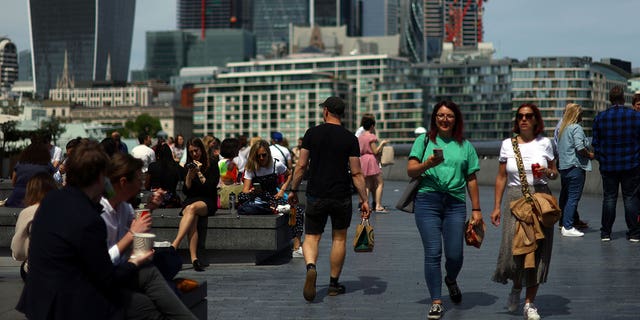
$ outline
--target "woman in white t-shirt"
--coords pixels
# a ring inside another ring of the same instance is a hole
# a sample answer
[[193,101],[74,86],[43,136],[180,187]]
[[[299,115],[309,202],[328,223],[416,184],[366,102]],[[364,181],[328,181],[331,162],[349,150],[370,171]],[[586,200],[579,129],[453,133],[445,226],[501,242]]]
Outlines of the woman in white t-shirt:
[[[270,149],[269,143],[264,140],[260,140],[252,145],[249,154],[245,167],[244,178],[244,185],[240,199],[241,201],[258,197],[274,206],[286,204],[285,192],[288,187],[291,180],[291,175],[285,164],[273,159]],[[302,257],[301,240],[303,229],[303,215],[302,211],[296,207],[296,225],[291,227],[291,231],[293,240],[293,251],[292,255],[295,257]],[[278,176],[284,176],[284,183],[278,183]]]
[[[512,280],[513,286],[508,299],[507,309],[511,312],[516,311],[519,306],[522,287],[526,287],[525,304],[523,310],[525,319],[534,320],[541,319],[533,303],[540,283],[546,282],[549,269],[553,240],[553,227],[541,227],[544,234],[544,239],[538,241],[538,246],[535,252],[535,268],[524,268],[524,255],[514,256],[512,249],[517,220],[510,212],[509,205],[512,201],[522,197],[521,183],[511,138],[502,141],[499,159],[499,167],[495,185],[494,209],[491,215],[492,223],[496,226],[502,224],[502,239],[496,269],[493,277],[494,281],[505,284]],[[542,136],[544,129],[543,119],[537,106],[525,103],[518,108],[513,131],[515,133],[531,193],[538,192],[551,193],[547,184],[549,179],[555,179],[559,176],[554,159],[554,154],[551,140]],[[502,209],[501,205],[505,189],[508,193]],[[539,165],[533,173],[533,164]]]

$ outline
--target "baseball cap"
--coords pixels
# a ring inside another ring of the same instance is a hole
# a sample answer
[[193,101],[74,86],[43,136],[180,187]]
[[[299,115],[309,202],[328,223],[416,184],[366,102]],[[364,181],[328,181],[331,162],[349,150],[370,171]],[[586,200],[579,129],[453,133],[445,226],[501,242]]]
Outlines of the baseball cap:
[[275,141],[279,142],[283,140],[283,134],[280,132],[273,132],[271,136],[271,138]]
[[332,96],[327,98],[324,102],[320,104],[321,107],[325,107],[329,110],[328,111],[332,113],[340,116],[344,114],[345,106],[345,105],[344,101],[340,98],[335,96]]

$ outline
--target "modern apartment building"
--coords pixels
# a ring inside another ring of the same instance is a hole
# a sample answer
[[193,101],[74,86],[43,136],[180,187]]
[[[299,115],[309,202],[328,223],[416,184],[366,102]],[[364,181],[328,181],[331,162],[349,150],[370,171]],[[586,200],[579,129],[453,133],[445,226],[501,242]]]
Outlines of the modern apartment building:
[[210,134],[226,137],[242,135],[268,137],[272,131],[280,131],[291,141],[303,135],[307,129],[322,122],[321,110],[318,105],[329,96],[336,95],[344,98],[349,106],[343,119],[344,127],[356,131],[363,113],[374,113],[378,121],[376,128],[380,137],[396,143],[410,143],[413,139],[413,130],[422,124],[422,89],[416,87],[416,83],[410,81],[411,67],[408,60],[384,55],[361,55],[357,56],[322,56],[259,61],[227,63],[230,73],[218,74],[214,83],[195,85],[199,91],[195,97],[194,120],[194,135]]
[[0,97],[3,92],[8,92],[18,77],[18,62],[17,49],[14,43],[8,38],[0,37]]
[[597,113],[605,109],[610,105],[608,97],[609,90],[616,85],[626,88],[630,74],[614,65],[600,62],[593,62],[591,57],[531,57],[513,68],[512,82],[513,98],[513,110],[523,103],[528,102],[534,103],[540,108],[545,121],[545,129],[547,136],[553,137],[553,131],[557,123],[562,117],[565,108],[568,103],[577,103],[583,107],[583,121],[586,134],[590,136],[593,119]]
[[107,79],[107,68],[110,63],[111,80],[126,81],[128,77],[135,10],[135,1],[125,0],[94,1],[60,0],[29,0],[32,51],[36,92],[44,97],[54,85],[62,72],[65,53],[69,56],[69,72],[76,81],[101,81]]

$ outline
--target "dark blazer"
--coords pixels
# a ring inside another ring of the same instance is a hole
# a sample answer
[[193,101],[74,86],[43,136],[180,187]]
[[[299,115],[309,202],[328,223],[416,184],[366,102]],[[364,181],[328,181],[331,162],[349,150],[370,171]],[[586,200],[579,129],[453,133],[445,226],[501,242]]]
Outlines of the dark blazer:
[[71,187],[50,192],[41,203],[32,224],[29,257],[29,273],[20,300],[16,309],[26,314],[29,319],[124,319],[124,312],[121,290],[132,278],[138,268],[130,262],[116,267],[111,262],[106,246],[106,227],[101,216],[101,206],[93,202],[81,190]]

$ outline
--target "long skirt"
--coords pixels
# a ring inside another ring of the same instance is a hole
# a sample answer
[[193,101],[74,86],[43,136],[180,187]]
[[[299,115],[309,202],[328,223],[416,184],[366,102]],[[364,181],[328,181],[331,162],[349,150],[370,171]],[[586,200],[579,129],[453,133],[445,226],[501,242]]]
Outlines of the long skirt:
[[[530,287],[546,282],[549,269],[549,265],[552,252],[553,238],[554,232],[552,227],[547,228],[541,225],[542,230],[545,238],[538,241],[538,247],[535,252],[535,268],[531,269],[524,269],[524,255],[513,256],[512,249],[513,240],[516,228],[516,219],[511,213],[509,206],[512,200],[516,200],[522,197],[521,186],[516,187],[507,187],[506,194],[501,211],[502,237],[495,273],[492,278],[493,281],[505,284],[511,279],[515,283],[520,283],[525,287]],[[535,185],[535,192],[551,193],[547,185]],[[534,188],[530,187],[530,192],[534,193]]]

